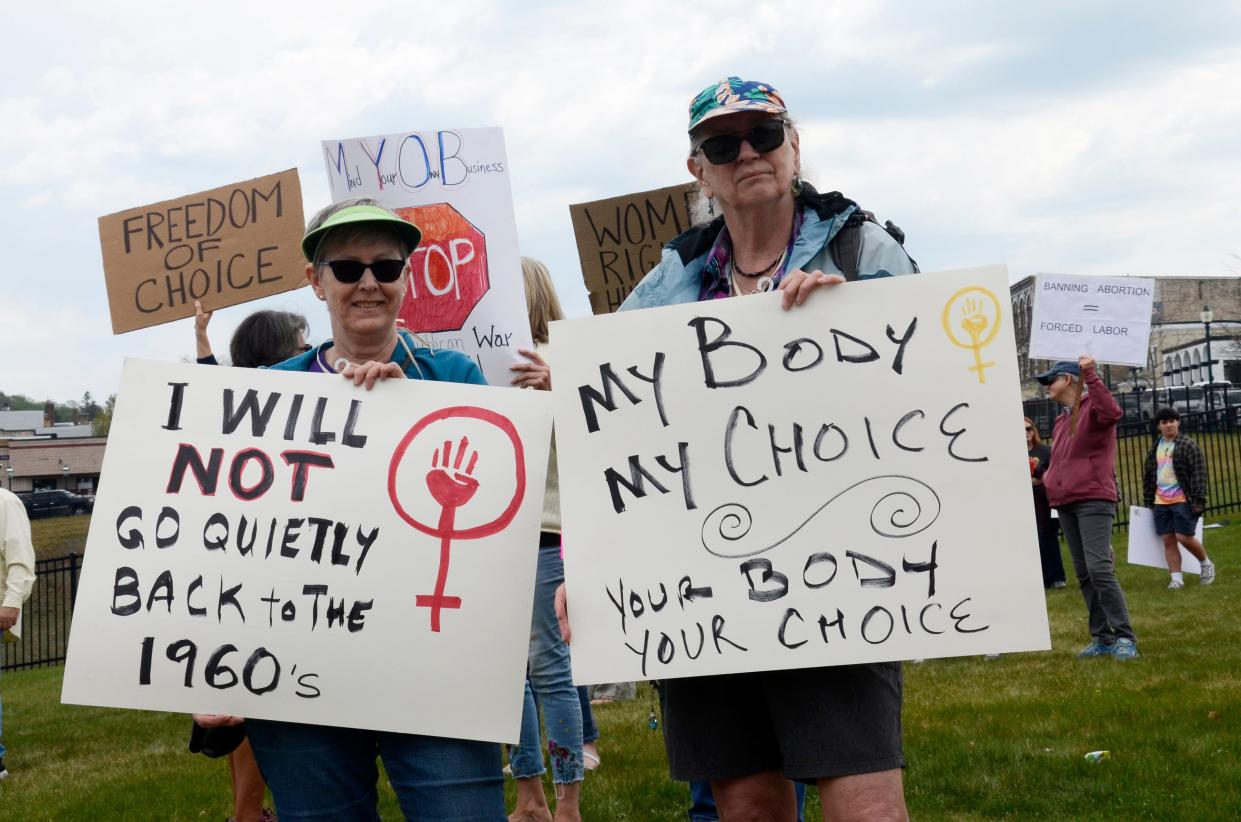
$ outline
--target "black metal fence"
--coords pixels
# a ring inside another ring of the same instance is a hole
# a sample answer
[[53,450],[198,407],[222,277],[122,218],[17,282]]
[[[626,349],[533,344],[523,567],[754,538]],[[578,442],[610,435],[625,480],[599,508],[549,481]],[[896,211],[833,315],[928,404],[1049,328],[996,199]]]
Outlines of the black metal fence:
[[[1128,525],[1129,505],[1143,505],[1143,478],[1146,459],[1159,434],[1154,417],[1160,407],[1173,406],[1180,415],[1181,431],[1191,437],[1204,452],[1209,476],[1207,513],[1217,514],[1241,510],[1241,390],[1232,388],[1208,390],[1197,387],[1175,387],[1114,395],[1125,415],[1117,429],[1118,442],[1116,474],[1120,498],[1115,525],[1122,528]],[[1046,398],[1024,401],[1025,415],[1034,421],[1044,439],[1049,440],[1060,407]]]
[[62,557],[36,561],[36,582],[30,597],[22,609],[22,636],[18,641],[5,643],[0,653],[0,670],[18,670],[62,663],[65,659],[69,631],[82,557],[75,552]]

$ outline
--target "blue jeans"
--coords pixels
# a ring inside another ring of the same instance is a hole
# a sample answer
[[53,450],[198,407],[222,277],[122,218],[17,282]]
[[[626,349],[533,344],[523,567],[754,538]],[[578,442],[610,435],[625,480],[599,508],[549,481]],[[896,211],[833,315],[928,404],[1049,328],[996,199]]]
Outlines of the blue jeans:
[[583,744],[594,742],[599,739],[600,733],[594,718],[587,686],[581,686],[577,688],[582,718]]
[[[694,781],[689,783],[692,804],[688,814],[688,819],[692,822],[716,822],[720,819],[709,782],[703,781]],[[796,781],[794,785],[798,812],[797,822],[804,822],[804,812],[806,785]]]
[[274,798],[278,818],[287,822],[378,822],[376,756],[381,758],[406,820],[473,822],[505,820],[500,748],[494,743],[263,720],[246,719],[247,734],[263,776]]
[[[528,669],[519,744],[510,750],[510,764],[514,778],[529,778],[544,774],[545,768],[540,744],[539,707],[543,709],[548,740],[547,747],[551,756],[553,783],[576,783],[584,778],[582,751],[583,738],[582,713],[577,690],[573,685],[568,648],[562,640],[554,608],[554,591],[563,581],[563,567],[559,544],[540,547],[528,655]],[[538,705],[533,697],[537,691]]]

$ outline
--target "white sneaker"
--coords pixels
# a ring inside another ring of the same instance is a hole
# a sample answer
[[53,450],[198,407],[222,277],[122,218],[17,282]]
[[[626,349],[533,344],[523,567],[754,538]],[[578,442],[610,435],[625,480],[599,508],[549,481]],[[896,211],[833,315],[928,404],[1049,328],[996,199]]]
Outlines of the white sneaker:
[[[1183,581],[1172,579],[1169,584],[1168,587],[1169,590],[1175,590],[1182,589],[1184,585]],[[1205,575],[1205,568],[1204,570],[1204,577]]]
[[1210,561],[1201,563],[1201,568],[1200,585],[1210,585],[1215,581],[1216,575],[1216,570],[1214,564]]

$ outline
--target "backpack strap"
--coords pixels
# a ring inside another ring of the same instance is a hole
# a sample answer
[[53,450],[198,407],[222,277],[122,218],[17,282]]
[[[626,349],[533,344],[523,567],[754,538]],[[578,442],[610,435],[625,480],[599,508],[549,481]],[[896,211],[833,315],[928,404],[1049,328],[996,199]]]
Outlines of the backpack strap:
[[[832,262],[843,274],[847,282],[858,280],[860,259],[862,247],[862,227],[867,221],[880,225],[873,213],[858,208],[847,220],[845,224],[833,237],[828,246]],[[906,234],[889,219],[883,227],[887,233],[903,247]]]

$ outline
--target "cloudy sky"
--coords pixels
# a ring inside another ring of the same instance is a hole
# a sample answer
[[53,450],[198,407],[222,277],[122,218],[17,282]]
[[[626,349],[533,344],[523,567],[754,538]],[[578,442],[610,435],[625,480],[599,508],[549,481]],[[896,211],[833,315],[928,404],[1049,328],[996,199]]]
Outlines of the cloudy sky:
[[[1004,261],[1014,278],[1040,271],[1110,275],[1241,275],[1241,1],[1184,4],[939,2],[683,3],[676,0],[547,3],[483,0],[323,3],[316,0],[163,4],[117,1],[20,5],[6,10],[7,45],[0,56],[0,188],[5,195],[0,231],[7,259],[0,268],[0,390],[59,400],[114,393],[123,356],[177,359],[193,355],[192,320],[113,337],[110,330],[96,220],[104,214],[297,166],[308,214],[329,200],[319,140],[413,130],[498,125],[505,129],[522,250],[549,263],[570,314],[588,314],[567,204],[684,182],[685,110],[695,91],[729,73],[770,82],[781,90],[802,130],[803,163],[821,189],[837,189],[907,230],[908,246],[925,271]],[[211,328],[220,351],[237,322],[255,307],[287,308],[308,314],[316,341],[328,335],[322,308],[303,291],[221,311]]]

